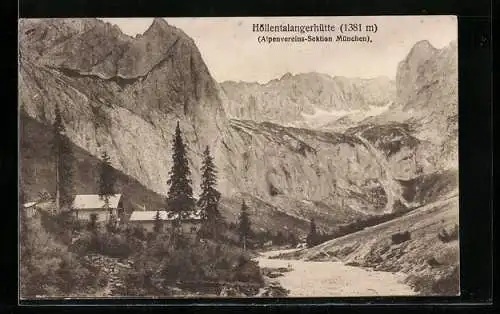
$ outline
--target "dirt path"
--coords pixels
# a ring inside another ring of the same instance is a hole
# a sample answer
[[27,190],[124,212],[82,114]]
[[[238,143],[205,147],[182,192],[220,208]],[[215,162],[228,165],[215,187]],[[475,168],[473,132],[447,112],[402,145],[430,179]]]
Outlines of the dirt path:
[[394,273],[373,271],[357,267],[347,266],[339,262],[319,262],[300,260],[292,260],[270,259],[270,257],[286,251],[272,251],[263,254],[254,260],[259,262],[260,267],[278,268],[281,267],[292,267],[292,271],[283,273],[283,276],[276,278],[283,288],[290,290],[289,297],[303,297],[366,296],[391,296],[402,295],[407,296],[416,294],[410,287],[402,282],[406,275]]

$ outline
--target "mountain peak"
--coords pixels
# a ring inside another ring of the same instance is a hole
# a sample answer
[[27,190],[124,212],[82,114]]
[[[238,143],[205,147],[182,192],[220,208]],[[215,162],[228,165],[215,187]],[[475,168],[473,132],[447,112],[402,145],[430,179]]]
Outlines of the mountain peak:
[[416,43],[415,43],[414,47],[419,48],[434,48],[431,43],[427,40],[421,40]]
[[157,17],[153,19],[152,26],[167,26],[169,25],[165,19],[163,18],[162,18]]
[[159,17],[155,18],[150,26],[144,33],[145,34],[153,32],[160,31],[164,30],[170,27],[170,26],[164,18],[157,18]]
[[280,80],[287,79],[289,79],[293,77],[293,76],[290,72],[286,72],[281,78]]
[[[407,56],[399,65],[396,77],[397,85],[397,103],[402,104],[405,111],[411,109],[426,114],[440,110],[450,110],[443,105],[456,103],[456,82],[457,78],[456,61],[456,41],[452,41],[449,45],[440,49],[435,48],[427,41],[421,41],[416,43]],[[446,99],[441,95],[446,95]]]
[[422,59],[426,59],[430,57],[437,49],[433,46],[431,44],[428,40],[421,40],[414,45],[410,51],[407,57],[407,59],[415,59],[413,58]]

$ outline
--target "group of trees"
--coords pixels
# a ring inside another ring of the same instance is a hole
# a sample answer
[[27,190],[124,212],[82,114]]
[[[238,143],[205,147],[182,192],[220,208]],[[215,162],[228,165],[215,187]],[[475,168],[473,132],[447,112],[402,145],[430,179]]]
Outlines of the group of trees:
[[[217,189],[217,170],[208,145],[204,150],[201,171],[202,175],[200,185],[201,193],[197,202],[194,197],[190,179],[191,173],[187,156],[187,148],[183,141],[182,135],[179,123],[177,123],[172,143],[172,165],[167,183],[169,187],[165,206],[171,211],[177,214],[177,218],[173,224],[172,232],[175,235],[183,219],[198,207],[201,211],[203,220],[200,234],[204,237],[216,240],[221,235],[224,224],[224,220],[219,210],[220,193]],[[58,211],[63,207],[70,206],[73,196],[73,158],[70,141],[66,135],[66,131],[63,123],[59,106],[56,104],[53,128],[53,139],[52,148],[55,158],[56,182],[56,207]],[[105,206],[109,211],[108,230],[114,231],[117,219],[109,205],[109,197],[115,194],[116,175],[107,152],[103,151],[101,157],[99,184],[99,194],[104,200]],[[311,219],[310,230],[306,240],[308,245],[312,246],[332,238],[354,231],[382,220],[386,220],[393,217],[383,217],[378,219],[369,219],[340,228],[332,234],[322,234],[318,233],[314,219]],[[241,207],[237,229],[240,243],[245,251],[247,247],[249,238],[252,233],[248,206],[243,200]],[[155,218],[154,233],[160,233],[163,229],[163,223],[159,210]],[[277,234],[274,242],[284,243],[289,242],[283,235]],[[95,228],[97,222],[95,217],[91,217],[90,228]]]
[[[217,188],[217,171],[208,145],[203,153],[203,158],[201,170],[202,174],[201,186],[201,193],[197,203],[194,198],[191,184],[189,164],[186,152],[186,146],[183,141],[179,123],[177,123],[172,143],[173,153],[172,157],[173,163],[169,173],[170,177],[168,181],[169,187],[166,203],[168,209],[178,214],[172,230],[175,232],[184,217],[195,210],[196,205],[200,208],[203,216],[203,223],[201,233],[206,237],[215,239],[220,235],[223,224],[223,218],[218,208],[221,195]],[[55,157],[56,195],[55,194],[56,209],[59,213],[61,208],[71,206],[74,192],[73,183],[74,172],[73,167],[74,159],[69,138],[67,137],[59,106],[56,103],[55,112],[55,117],[53,125],[53,135],[52,150]],[[113,230],[117,220],[109,206],[109,199],[115,192],[116,175],[107,152],[103,151],[101,157],[99,184],[99,196],[104,199],[105,206],[109,211],[108,229]],[[250,223],[248,207],[243,201],[241,208],[239,234],[242,245],[245,249],[250,229]],[[158,211],[155,221],[154,231],[158,234],[163,228],[162,220]],[[95,217],[91,217],[90,225],[94,228],[97,223]]]
[[[201,168],[202,178],[200,186],[201,192],[198,202],[194,199],[191,184],[189,164],[186,152],[186,146],[183,141],[179,123],[177,124],[172,144],[173,152],[172,158],[173,164],[169,173],[170,177],[167,183],[170,187],[167,195],[166,208],[178,214],[173,230],[180,226],[181,219],[198,206],[201,210],[203,215],[203,224],[201,232],[205,237],[216,239],[221,234],[221,228],[224,224],[223,218],[218,208],[221,195],[216,188],[217,182],[217,171],[208,146],[203,153],[203,159]],[[55,105],[55,118],[53,124],[53,136],[51,147],[55,160],[56,193],[55,200],[57,212],[64,207],[70,207],[73,198],[74,190],[73,184],[74,174],[73,166],[74,159],[69,138],[67,137],[59,106]],[[360,230],[366,227],[392,219],[406,212],[404,211],[384,215],[369,217],[338,228],[331,234],[319,234],[316,229],[315,222],[312,218],[307,241],[308,245],[312,245],[353,232]],[[99,184],[99,194],[104,200],[105,206],[109,211],[108,229],[113,229],[117,220],[109,206],[109,197],[115,194],[116,175],[107,152],[103,151],[101,157]],[[247,247],[248,238],[251,233],[250,219],[247,205],[243,200],[239,217],[238,234],[243,248]],[[155,221],[154,233],[160,232],[163,228],[162,220],[158,211]],[[90,224],[94,226],[97,220],[92,219]]]
[[253,232],[252,235],[256,242],[256,245],[262,248],[269,244],[279,246],[290,246],[295,247],[299,243],[299,239],[295,233],[289,230],[279,230],[275,232],[268,230],[263,231]]
[[[201,210],[203,221],[201,233],[205,237],[216,239],[220,236],[224,222],[223,218],[219,210],[220,193],[217,189],[217,171],[208,145],[204,151],[201,170],[202,178],[200,186],[201,190],[200,198],[196,201],[193,196],[193,190],[191,184],[189,164],[186,152],[186,146],[183,141],[179,123],[177,123],[172,143],[173,153],[172,157],[173,163],[169,173],[170,177],[168,181],[169,187],[166,203],[168,209],[178,214],[172,229],[175,233],[184,217],[194,210],[197,205]],[[56,193],[55,197],[56,209],[59,213],[62,208],[69,208],[73,199],[74,191],[73,181],[74,177],[74,158],[71,146],[71,142],[67,136],[59,105],[55,106],[55,117],[53,125],[53,139],[51,147],[55,160]],[[98,185],[100,197],[104,199],[105,206],[109,211],[108,230],[114,230],[117,220],[109,206],[109,199],[115,192],[116,174],[111,164],[109,155],[103,149],[101,157],[100,172]],[[241,245],[246,250],[249,235],[252,233],[248,205],[243,201],[241,205],[241,212],[239,218],[238,232]],[[158,234],[163,228],[162,220],[158,211],[155,221],[154,231]],[[96,217],[92,217],[88,228],[95,229],[97,222]]]
[[330,232],[323,233],[316,230],[316,226],[313,219],[311,221],[311,225],[308,237],[307,238],[307,242],[309,246],[313,246],[318,244],[324,242],[350,234],[365,229],[365,228],[377,225],[394,219],[402,216],[407,213],[408,213],[409,209],[405,209],[394,212],[380,215],[375,215],[364,217],[347,224],[342,224],[338,226]]
[[[221,194],[217,189],[217,172],[213,157],[208,146],[204,149],[201,170],[200,196],[197,202],[193,196],[191,173],[187,156],[187,147],[183,140],[181,130],[178,121],[172,141],[172,165],[167,183],[169,186],[166,202],[166,207],[171,211],[176,214],[177,217],[172,226],[172,235],[176,235],[183,219],[198,208],[201,210],[202,225],[199,233],[204,237],[216,240],[220,237],[224,226],[224,220],[219,208],[219,203],[221,198]],[[247,240],[251,229],[248,207],[244,201],[242,202],[239,228],[240,242],[246,250]],[[161,232],[163,228],[162,219],[158,210],[155,218],[154,229],[155,234]]]
[[[169,232],[162,232],[162,218],[158,210],[156,214],[152,237],[145,241],[144,249],[137,251],[132,257],[134,267],[125,275],[124,295],[169,295],[169,288],[181,282],[187,284],[192,281],[196,283],[195,290],[203,289],[203,282],[245,282],[251,285],[262,286],[263,280],[259,267],[235,246],[224,241],[219,241],[223,235],[222,230],[225,226],[223,217],[219,210],[219,204],[221,195],[217,188],[217,173],[214,161],[208,146],[204,149],[201,170],[202,175],[200,184],[201,192],[197,201],[193,196],[191,173],[186,153],[187,147],[183,141],[178,122],[173,139],[172,167],[169,173],[169,188],[166,200],[166,207],[177,216]],[[183,219],[197,210],[201,210],[202,226],[198,234],[207,240],[205,242],[193,241],[186,245],[187,237],[179,231]],[[242,246],[246,249],[246,242],[250,229],[250,220],[247,206],[243,201],[240,228],[240,238]]]
[[[231,244],[222,244],[219,238],[225,225],[222,215],[219,210],[220,193],[217,189],[217,173],[215,164],[208,145],[203,153],[201,188],[201,193],[197,201],[193,196],[188,159],[179,124],[177,123],[173,141],[173,164],[169,174],[169,188],[166,201],[166,208],[179,214],[175,226],[182,222],[183,217],[199,208],[203,218],[201,234],[210,240],[187,247],[177,249],[169,243],[175,243],[175,231],[171,234],[165,233],[150,240],[137,236],[130,230],[107,232],[99,228],[96,217],[91,217],[88,227],[90,232],[81,232],[78,238],[74,240],[74,232],[78,221],[66,219],[73,216],[71,212],[62,209],[70,209],[74,196],[74,170],[75,162],[72,150],[72,144],[67,135],[59,106],[56,104],[51,149],[54,157],[55,173],[55,204],[54,209],[59,213],[55,216],[43,213],[41,218],[28,222],[25,211],[21,210],[21,246],[22,286],[23,295],[68,295],[90,289],[99,289],[98,284],[102,278],[99,267],[87,267],[82,257],[92,251],[106,256],[125,257],[140,261],[142,255],[156,264],[157,268],[163,272],[173,269],[176,262],[180,269],[188,266],[189,272],[185,271],[186,280],[198,279],[205,280],[224,278],[228,281],[245,281],[261,283],[262,279],[259,268],[255,265],[249,273],[250,258]],[[99,166],[98,193],[104,201],[105,207],[109,209],[108,231],[112,231],[116,218],[110,206],[110,197],[115,194],[116,172],[111,165],[110,158],[106,151],[102,151],[101,160]],[[242,202],[239,229],[241,246],[246,250],[248,237],[251,232],[250,216],[248,206]],[[180,279],[175,276],[163,273],[154,275],[163,278]],[[156,233],[161,233],[161,225],[155,226]],[[162,248],[158,251],[152,250],[155,245]],[[138,268],[140,276],[147,274]],[[158,213],[156,219],[159,223],[161,220]],[[24,202],[24,192],[20,200]],[[38,229],[31,230],[32,225]]]

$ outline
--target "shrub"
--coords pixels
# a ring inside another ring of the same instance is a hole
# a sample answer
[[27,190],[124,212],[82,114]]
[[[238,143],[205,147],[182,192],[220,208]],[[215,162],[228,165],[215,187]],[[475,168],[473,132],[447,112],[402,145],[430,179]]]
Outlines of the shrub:
[[89,292],[88,289],[90,287],[94,288],[97,286],[99,275],[98,271],[91,272],[88,268],[82,266],[79,261],[70,255],[63,257],[59,265],[59,269],[55,272],[59,290],[65,295],[70,295],[74,292],[81,291]]
[[394,203],[393,213],[394,211],[394,216],[397,216],[408,212],[409,211],[407,207],[399,200],[395,200],[397,201]]
[[263,277],[257,262],[249,260],[245,260],[234,270],[234,274],[232,278],[233,280],[241,282],[249,282],[263,284]]
[[[141,252],[133,256],[134,268],[128,272],[126,278],[130,293],[134,291],[138,293],[169,295],[169,287],[176,286],[180,282],[187,284],[209,282],[216,284],[220,282],[231,282],[238,281],[262,284],[263,280],[257,263],[251,261],[250,257],[242,252],[240,248],[232,245],[217,243],[211,240],[206,240],[202,242],[184,238],[178,235],[177,239],[185,242],[186,246],[178,247],[174,245],[172,237],[168,234],[161,234],[151,240]],[[193,289],[202,288],[195,284]]]
[[402,232],[396,233],[391,236],[392,242],[394,244],[399,244],[407,241],[411,239],[411,235],[409,231],[404,231],[406,232]]
[[276,298],[283,297],[289,296],[288,295],[290,291],[286,289],[284,289],[281,285],[273,283],[267,287],[266,287],[264,292],[263,292],[261,296],[266,297],[272,297]]
[[81,236],[69,246],[69,250],[74,253],[80,256],[82,256],[94,251],[96,251],[97,246],[93,245],[93,241],[95,241],[94,237],[89,234],[84,234]]
[[458,266],[454,266],[451,271],[447,273],[443,276],[436,280],[432,285],[432,290],[433,294],[440,295],[458,295],[460,291],[459,290],[460,275]]
[[459,234],[459,228],[457,224],[455,224],[453,228],[449,231],[448,231],[444,228],[439,231],[438,236],[438,237],[442,242],[447,243],[453,241],[458,240]]
[[130,256],[132,252],[130,245],[125,236],[118,234],[111,233],[101,233],[98,237],[98,252],[104,255],[115,257],[122,257],[122,258]]
[[168,295],[162,289],[162,283],[155,282],[155,277],[158,278],[159,268],[156,261],[151,259],[145,252],[141,252],[133,256],[134,262],[133,267],[125,272],[123,279],[124,279],[123,291],[119,291],[124,295],[134,296],[155,295],[159,295],[159,291],[163,295]]
[[432,257],[426,260],[426,261],[428,265],[432,267],[436,267],[441,266],[441,263],[438,262],[435,257]]
[[53,216],[46,213],[42,212],[41,218],[41,222],[43,229],[56,237],[60,240],[65,244],[71,244],[71,231],[73,228],[73,218],[69,212],[65,211]]
[[145,241],[139,239],[135,237],[126,237],[126,240],[130,249],[131,253],[135,252],[139,252],[144,249]]
[[142,227],[138,226],[133,226],[128,228],[127,228],[125,232],[129,237],[133,237],[143,241],[147,240],[147,234],[146,230]]
[[40,221],[34,219],[29,222],[29,231],[27,235],[27,240],[22,245],[31,253],[22,260],[21,271],[21,296],[30,298],[37,295],[60,296],[65,296],[83,292],[88,292],[94,290],[97,286],[102,275],[98,270],[86,265],[82,264],[78,258],[69,247],[58,241],[56,237],[45,230]]
[[104,232],[85,232],[75,241],[69,247],[70,251],[81,256],[90,253],[96,253],[112,257],[125,258],[130,256],[135,249],[138,250],[142,249],[142,242],[134,238],[127,237],[127,235]]
[[124,285],[120,293],[124,296],[132,296],[136,297],[140,296],[144,296],[148,293],[144,286],[145,279],[144,278],[144,272],[140,272],[135,270],[133,271],[129,271],[124,277]]
[[418,293],[422,295],[426,295],[453,296],[459,294],[459,287],[460,277],[459,270],[458,266],[454,266],[449,268],[445,274],[439,277],[434,276],[430,274],[420,275],[415,275],[408,277],[407,281]]

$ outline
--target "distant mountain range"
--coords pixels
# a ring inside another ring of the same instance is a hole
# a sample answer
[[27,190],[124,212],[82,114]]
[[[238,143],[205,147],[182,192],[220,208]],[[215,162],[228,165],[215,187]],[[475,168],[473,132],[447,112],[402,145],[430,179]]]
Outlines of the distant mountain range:
[[308,73],[293,75],[288,73],[279,78],[264,84],[226,81],[220,84],[228,100],[225,104],[225,111],[232,117],[239,119],[247,119],[260,122],[265,121],[288,125],[308,127],[317,127],[326,122],[346,114],[373,111],[385,106],[395,99],[396,93],[395,83],[386,77],[367,79],[336,77],[318,73]]

